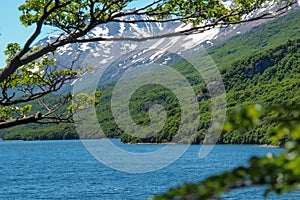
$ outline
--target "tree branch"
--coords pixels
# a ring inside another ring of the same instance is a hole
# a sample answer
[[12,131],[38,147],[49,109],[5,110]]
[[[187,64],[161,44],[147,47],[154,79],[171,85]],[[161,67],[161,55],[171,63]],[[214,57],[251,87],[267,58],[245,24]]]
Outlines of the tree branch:
[[0,122],[0,129],[13,127],[14,126],[20,125],[24,124],[35,123],[43,118],[42,117],[42,116],[40,112],[37,112],[36,114],[21,118],[18,118],[10,120]]

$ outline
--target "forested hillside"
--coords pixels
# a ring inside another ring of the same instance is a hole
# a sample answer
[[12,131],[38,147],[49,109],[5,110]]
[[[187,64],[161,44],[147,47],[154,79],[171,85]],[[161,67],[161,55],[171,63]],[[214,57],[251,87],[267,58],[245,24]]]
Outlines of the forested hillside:
[[[300,44],[300,11],[297,10],[292,13],[263,25],[257,27],[245,34],[236,36],[219,45],[215,46],[208,50],[211,56],[215,61],[221,72],[226,89],[228,113],[229,114],[244,106],[258,104],[268,107],[285,104],[293,106],[297,105],[300,99],[300,83],[299,79],[300,75],[300,52],[299,48]],[[138,124],[147,125],[150,121],[148,114],[149,105],[154,102],[163,104],[167,112],[168,117],[167,122],[162,131],[152,137],[143,139],[139,138],[135,138],[122,132],[115,123],[110,110],[110,97],[114,83],[110,83],[99,87],[103,94],[101,104],[97,110],[98,119],[108,138],[112,138],[121,137],[122,142],[167,142],[172,140],[178,129],[180,114],[180,106],[175,96],[168,90],[156,85],[148,85],[141,88],[135,92],[130,101],[130,110],[133,120]],[[194,71],[192,67],[183,62],[172,66],[190,80],[198,97],[195,101],[199,101],[201,117],[199,124],[199,129],[193,142],[196,143],[201,143],[209,125],[210,117],[210,97],[207,89],[201,80],[201,76]],[[78,137],[73,126],[60,125],[50,126],[39,128],[35,125],[25,126],[11,128],[1,133],[4,139],[73,139]],[[276,119],[271,116],[266,116],[262,123],[250,129],[224,132],[219,139],[219,143],[264,144],[270,144],[267,132],[276,125]],[[56,136],[61,132],[65,136]],[[85,135],[84,138],[89,138],[89,135]],[[178,142],[187,142],[183,140]]]
[[[242,60],[234,62],[231,67],[222,70],[222,74],[227,94],[227,106],[229,114],[240,108],[251,105],[258,104],[264,107],[268,107],[280,105],[289,106],[296,106],[300,99],[300,84],[299,80],[300,76],[300,38],[286,43],[275,48],[262,51],[254,55]],[[276,119],[269,116],[264,119],[262,124],[247,130],[236,130],[225,133],[219,138],[219,143],[248,144],[270,144],[267,132],[276,125]],[[170,141],[173,137],[177,130],[176,125],[180,118],[178,103],[175,98],[171,101],[169,100],[166,108],[170,113],[175,112],[176,114],[170,114],[168,122],[162,131],[154,137],[145,139],[134,138],[125,134],[120,138],[125,142],[159,142]],[[209,126],[210,116],[210,104],[209,95],[207,89],[196,84],[195,88],[200,94],[198,98],[201,110],[200,128],[193,143],[202,143],[206,131]],[[136,94],[139,98],[143,97],[144,102],[148,102],[151,97],[162,96],[167,92],[157,87],[154,91],[146,94]],[[142,124],[147,123],[147,119],[146,114],[142,115],[144,110],[139,109],[136,121]],[[150,90],[145,88],[143,90]],[[132,104],[137,105],[133,102]]]

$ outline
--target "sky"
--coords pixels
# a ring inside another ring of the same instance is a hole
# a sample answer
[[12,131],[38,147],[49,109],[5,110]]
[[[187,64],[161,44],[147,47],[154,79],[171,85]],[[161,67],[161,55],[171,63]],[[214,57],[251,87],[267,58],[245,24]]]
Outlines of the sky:
[[[12,42],[16,42],[20,44],[24,44],[27,38],[32,34],[34,30],[34,26],[25,28],[20,22],[19,20],[20,12],[18,9],[19,6],[25,2],[25,0],[7,0],[2,4],[0,8],[0,20],[1,18],[0,25],[0,68],[3,68],[5,65],[5,59],[6,59],[3,52],[6,48],[7,44]],[[130,6],[130,8],[143,6],[146,2],[150,2],[146,0],[137,0],[132,2],[129,6]],[[40,39],[44,37],[48,34],[50,34],[53,29],[47,28],[45,29],[44,29],[42,34],[40,37]]]
[[7,44],[11,42],[24,43],[26,38],[30,35],[31,32],[33,32],[33,28],[24,28],[19,21],[19,17],[20,13],[18,10],[18,6],[22,4],[24,2],[21,0],[9,0],[2,4],[0,8],[0,20],[1,18],[0,25],[0,52],[1,50],[0,59],[0,66],[3,67],[5,62],[5,58],[3,52],[6,48]]

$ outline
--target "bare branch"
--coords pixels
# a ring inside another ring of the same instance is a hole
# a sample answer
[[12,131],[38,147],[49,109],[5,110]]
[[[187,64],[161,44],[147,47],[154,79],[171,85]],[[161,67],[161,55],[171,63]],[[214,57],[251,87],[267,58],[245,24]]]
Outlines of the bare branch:
[[51,93],[60,90],[64,84],[68,82],[69,80],[73,80],[76,78],[74,77],[67,77],[63,76],[63,77],[53,81],[48,89],[43,91],[38,92],[29,94],[26,98],[22,98],[13,100],[10,100],[12,99],[5,96],[4,95],[5,100],[3,99],[1,99],[0,104],[2,106],[9,106],[21,103],[24,103],[38,99]]
[[53,124],[68,123],[72,123],[73,125],[74,121],[72,118],[72,115],[69,116],[64,118],[58,117],[43,117],[43,120],[40,120],[34,123],[38,124]]

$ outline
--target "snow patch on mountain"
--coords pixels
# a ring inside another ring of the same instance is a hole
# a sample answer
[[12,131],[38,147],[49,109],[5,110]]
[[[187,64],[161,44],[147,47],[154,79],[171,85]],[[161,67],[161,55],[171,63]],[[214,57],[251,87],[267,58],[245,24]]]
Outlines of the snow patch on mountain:
[[58,47],[57,53],[60,55],[62,55],[69,51],[72,51],[73,49],[71,44],[66,44],[68,45],[63,46],[59,48]]
[[86,36],[89,36],[91,34],[96,37],[104,36],[108,36],[109,32],[109,29],[108,28],[104,26],[105,27],[98,27],[100,26],[96,27]]
[[[132,29],[130,28],[131,31],[135,31],[135,35],[141,37],[148,37],[152,35],[150,34],[142,28],[142,29],[137,26],[139,25],[135,24],[131,24],[130,27],[131,25]],[[145,29],[150,30],[148,26],[145,27],[147,28]]]
[[119,35],[122,36],[125,30],[125,24],[124,23],[120,23]]
[[81,45],[81,49],[82,51],[86,51],[90,49],[89,44],[87,43],[85,43]]
[[229,9],[233,4],[232,0],[226,0],[228,1],[224,1],[222,2],[225,7]]
[[[126,41],[107,41],[91,42],[79,44],[69,44],[57,49],[55,57],[58,62],[67,65],[79,57],[78,62],[78,67],[86,64],[94,66],[97,69],[101,69],[117,59],[118,63],[113,67],[116,67],[111,74],[115,76],[125,70],[142,64],[154,62],[160,60],[161,64],[166,65],[173,60],[167,55],[170,51],[179,55],[184,51],[191,49],[196,52],[202,47],[207,48],[211,47],[216,43],[222,41],[238,34],[241,34],[262,22],[257,22],[253,23],[247,23],[247,25],[232,26],[222,29],[215,28],[196,34],[151,40],[147,40],[142,42]],[[103,25],[97,26],[87,34],[84,38],[104,37],[108,38],[132,37],[147,37],[162,34],[172,33],[189,29],[191,25],[182,24],[178,22],[171,22],[164,24],[157,22],[140,22],[132,24],[123,22],[119,23],[115,22],[111,22]],[[47,44],[56,40],[59,36],[52,35],[38,42],[38,45],[42,46]],[[146,20],[151,18],[147,16],[138,15],[121,18],[128,20]],[[227,7],[232,6],[232,1],[228,0],[222,3]],[[255,16],[267,10],[261,9],[252,14]],[[267,7],[274,9],[270,3]],[[300,0],[297,2],[300,6]],[[122,56],[126,56],[125,60]]]
[[[221,30],[214,28],[216,29],[211,29],[202,33],[191,35],[187,36],[185,40],[185,42],[182,47],[186,48],[185,49],[185,50],[195,46],[196,45],[206,41],[209,41],[215,38],[215,36],[217,36],[220,31]],[[212,42],[209,43],[213,44]]]

